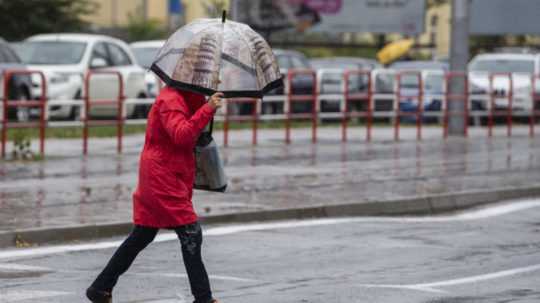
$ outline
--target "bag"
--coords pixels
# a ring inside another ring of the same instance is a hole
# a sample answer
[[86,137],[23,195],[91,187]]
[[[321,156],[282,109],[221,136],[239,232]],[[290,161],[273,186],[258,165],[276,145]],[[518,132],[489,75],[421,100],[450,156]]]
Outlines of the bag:
[[223,163],[220,157],[218,147],[212,137],[213,123],[213,118],[210,123],[209,131],[203,131],[199,137],[195,148],[196,164],[196,172],[194,188],[196,189],[217,192],[225,192],[227,185],[227,179],[224,170]]

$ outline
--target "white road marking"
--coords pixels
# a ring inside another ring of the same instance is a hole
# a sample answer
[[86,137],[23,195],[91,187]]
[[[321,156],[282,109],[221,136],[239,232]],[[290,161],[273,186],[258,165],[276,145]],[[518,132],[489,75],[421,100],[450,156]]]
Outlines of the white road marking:
[[440,287],[451,286],[464,284],[468,284],[490,280],[512,276],[540,270],[540,264],[524,267],[501,271],[497,272],[474,276],[467,277],[435,282],[415,284],[360,284],[360,286],[370,288],[386,288],[407,289],[428,292],[446,293],[448,292],[437,288]]
[[51,291],[41,291],[9,290],[4,290],[0,292],[1,302],[11,302],[22,301],[32,299],[39,299],[55,297],[71,295],[72,293],[67,292]]
[[4,270],[7,271],[21,271],[42,272],[48,272],[55,271],[49,268],[33,266],[19,264],[11,263],[0,263],[0,271]]
[[[540,200],[536,199],[526,199],[507,204],[503,204],[452,215],[427,217],[367,217],[339,218],[304,220],[300,221],[296,220],[265,223],[261,223],[223,226],[219,227],[211,227],[204,230],[205,236],[221,236],[244,232],[255,231],[293,228],[353,223],[432,223],[443,222],[466,221],[484,219],[490,218],[525,210],[537,207],[540,207]],[[18,259],[28,257],[84,251],[107,249],[117,247],[123,242],[121,241],[108,241],[85,244],[65,245],[9,250],[0,252],[0,259]],[[154,242],[163,242],[177,240],[176,234],[168,232],[157,236]]]
[[[131,273],[131,275],[146,276],[164,277],[175,278],[187,278],[187,274],[185,273]],[[240,278],[231,276],[213,275],[209,275],[209,278],[213,280],[235,281],[236,282],[246,282],[250,283],[255,282],[260,282],[259,280]],[[129,272],[125,274],[130,274]]]

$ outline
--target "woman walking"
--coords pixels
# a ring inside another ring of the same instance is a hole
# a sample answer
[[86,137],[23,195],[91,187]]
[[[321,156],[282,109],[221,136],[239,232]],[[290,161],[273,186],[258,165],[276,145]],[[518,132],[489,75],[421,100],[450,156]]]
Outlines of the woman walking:
[[167,86],[159,94],[149,114],[144,147],[140,157],[139,182],[133,197],[133,217],[135,228],[114,254],[106,266],[87,290],[86,295],[92,303],[112,303],[112,292],[120,276],[127,271],[139,253],[153,241],[159,229],[171,229],[175,231],[180,241],[183,259],[190,284],[191,291],[195,299],[194,303],[218,303],[213,299],[207,273],[201,257],[202,231],[192,204],[192,197],[195,172],[195,160],[194,149],[199,135],[213,117],[215,112],[222,104],[222,93],[215,93],[205,103],[205,97],[200,94]]

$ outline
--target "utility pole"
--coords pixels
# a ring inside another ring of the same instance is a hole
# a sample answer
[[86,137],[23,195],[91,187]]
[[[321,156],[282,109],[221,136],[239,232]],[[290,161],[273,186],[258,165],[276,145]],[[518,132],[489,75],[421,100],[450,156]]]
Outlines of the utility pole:
[[148,0],[142,0],[142,10],[143,16],[142,14],[143,19],[145,22],[148,21]]
[[[467,73],[467,65],[469,58],[469,18],[470,0],[453,0],[452,3],[451,35],[450,48],[450,70],[456,72]],[[461,115],[464,111],[467,100],[455,98],[448,101],[448,109],[450,114],[448,129],[450,135],[459,136],[464,136],[465,132],[465,123],[469,123],[465,119],[464,115]],[[463,77],[452,77],[449,86],[449,92],[451,96],[461,96],[465,94],[466,85]]]

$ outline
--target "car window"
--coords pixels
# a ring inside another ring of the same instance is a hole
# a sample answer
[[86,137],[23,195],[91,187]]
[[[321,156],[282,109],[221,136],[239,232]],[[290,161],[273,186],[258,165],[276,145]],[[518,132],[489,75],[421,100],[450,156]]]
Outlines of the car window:
[[294,68],[307,68],[310,66],[305,61],[300,58],[296,56],[292,56],[291,59],[293,69]]
[[0,46],[0,63],[4,63],[8,62],[7,59],[6,55],[4,54],[4,50],[2,46]]
[[291,68],[291,63],[290,65],[289,59],[287,56],[281,55],[277,55],[279,56],[276,56],[279,68],[282,69],[287,69]]
[[116,45],[111,43],[107,43],[111,60],[113,66],[120,66],[131,65],[132,63],[129,57],[123,49]]
[[92,52],[92,56],[91,60],[98,58],[104,59],[107,63],[108,66],[112,66],[111,61],[108,55],[106,47],[104,43],[98,43],[96,44],[95,44],[93,49]]
[[0,45],[0,62],[5,63],[17,63],[19,62],[18,58],[9,48],[2,45]]
[[133,47],[132,51],[140,65],[146,68],[150,68],[150,67],[155,59],[159,50],[159,48],[153,47]]
[[84,55],[87,44],[86,42],[58,41],[50,41],[46,40],[42,41],[34,41],[24,42],[19,49],[19,56],[24,63],[40,65],[63,65],[78,64]]
[[503,73],[507,72],[516,73],[534,73],[534,61],[525,59],[480,59],[478,60],[474,60],[470,63],[469,68],[470,71],[484,72],[495,73]]

